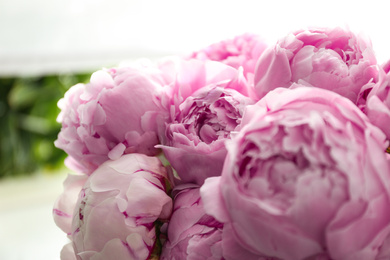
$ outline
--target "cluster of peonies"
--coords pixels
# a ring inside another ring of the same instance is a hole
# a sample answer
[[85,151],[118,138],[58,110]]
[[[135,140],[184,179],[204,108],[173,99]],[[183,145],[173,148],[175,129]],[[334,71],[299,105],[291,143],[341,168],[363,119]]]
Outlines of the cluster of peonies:
[[378,65],[370,42],[361,36],[340,28],[297,30],[268,47],[258,35],[247,34],[212,45],[205,49],[183,57],[168,57],[155,62],[141,62],[127,66],[94,72],[89,83],[73,86],[59,103],[62,128],[55,145],[67,153],[66,165],[77,173],[68,176],[64,184],[64,191],[55,204],[53,212],[55,222],[68,236],[70,241],[60,253],[63,260],[86,259],[251,259],[274,260],[390,260],[390,158],[389,153],[390,125],[390,62]]

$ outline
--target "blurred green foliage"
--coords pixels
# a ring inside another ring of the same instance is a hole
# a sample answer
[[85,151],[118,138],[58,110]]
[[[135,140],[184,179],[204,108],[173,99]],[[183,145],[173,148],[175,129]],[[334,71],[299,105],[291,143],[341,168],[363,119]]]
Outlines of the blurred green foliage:
[[66,155],[63,151],[53,146],[61,127],[56,119],[60,111],[57,105],[58,100],[63,97],[66,91],[72,86],[78,83],[85,83],[89,81],[91,73],[85,73],[83,74],[51,75],[36,77],[14,77],[0,78],[0,178],[8,176],[12,176],[26,174],[30,174],[40,169],[53,170],[63,166],[63,161]]

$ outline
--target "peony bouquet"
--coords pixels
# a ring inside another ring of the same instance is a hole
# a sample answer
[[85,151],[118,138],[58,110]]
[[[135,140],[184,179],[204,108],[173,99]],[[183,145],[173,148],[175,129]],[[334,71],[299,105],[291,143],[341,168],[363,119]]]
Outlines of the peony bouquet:
[[64,191],[54,204],[53,214],[55,222],[68,236],[69,242],[61,252],[61,259],[114,259],[119,260],[142,259],[200,259],[323,260],[390,260],[390,157],[389,152],[390,126],[390,61],[382,65],[377,63],[370,41],[360,35],[341,28],[320,28],[295,31],[270,46],[258,35],[246,34],[220,42],[185,56],[169,57],[152,62],[142,61],[130,65],[93,72],[89,83],[74,85],[59,102],[61,112],[57,119],[63,126],[54,145],[68,154],[65,164],[77,173],[68,175],[64,183]]

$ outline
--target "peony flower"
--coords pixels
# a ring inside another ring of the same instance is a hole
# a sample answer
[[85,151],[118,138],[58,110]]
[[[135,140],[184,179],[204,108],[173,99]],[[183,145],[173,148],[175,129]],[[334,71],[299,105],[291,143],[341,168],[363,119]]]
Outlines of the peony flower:
[[390,168],[384,151],[387,146],[384,134],[376,127],[372,125],[364,114],[349,100],[335,93],[326,90],[295,85],[292,90],[280,88],[271,92],[255,105],[248,107],[243,117],[240,130],[227,145],[228,153],[221,177],[210,177],[201,188],[201,194],[206,213],[211,215],[226,226],[232,227],[230,233],[240,246],[248,252],[263,257],[272,257],[285,260],[318,259],[346,260],[367,259],[375,259],[385,239],[390,233]]
[[233,67],[237,69],[243,67],[244,74],[249,81],[253,81],[253,74],[255,70],[256,63],[262,53],[266,49],[267,45],[264,40],[258,35],[247,33],[234,37],[234,38],[225,40],[211,45],[202,50],[197,51],[192,53],[188,58],[193,58],[203,60],[210,60],[219,61]]
[[[78,259],[148,259],[154,250],[158,250],[156,230],[157,221],[167,220],[170,216],[172,208],[172,200],[167,194],[167,173],[158,158],[139,154],[127,154],[116,160],[109,160],[99,166],[88,179],[81,190],[74,213],[71,232],[69,236],[72,241],[73,249]],[[62,251],[62,255],[67,256],[71,255],[71,250],[67,244]]]
[[79,194],[87,179],[87,175],[73,175],[69,174],[63,184],[64,188],[63,192],[57,199],[54,205],[53,210],[53,217],[56,224],[59,228],[67,234],[70,234],[72,230],[72,221],[77,201]]
[[238,92],[246,87],[245,80],[239,77],[239,71],[221,63],[208,61],[204,62],[193,60],[182,62],[183,67],[178,72],[177,80],[172,88],[167,89],[170,103],[166,105],[171,112],[171,121],[167,124],[164,138],[161,146],[167,159],[176,171],[182,182],[202,184],[206,177],[220,175],[226,153],[224,142],[230,138],[230,132],[234,130],[240,122],[245,107],[249,104],[253,104],[254,100]]
[[154,155],[159,152],[154,146],[159,143],[157,132],[159,124],[164,125],[160,121],[165,117],[159,104],[158,95],[162,88],[166,83],[166,79],[160,70],[156,67],[141,66],[135,67],[130,67],[97,71],[91,77],[90,84],[79,84],[72,87],[59,102],[61,112],[57,120],[62,123],[62,128],[55,143],[56,147],[62,149],[69,155],[66,162],[67,166],[74,170],[88,174],[92,173],[99,165],[109,159],[118,159],[122,154],[135,153],[143,153],[147,155]]
[[222,259],[221,245],[222,229],[223,225],[204,212],[202,200],[201,200],[198,187],[191,187],[179,191],[174,198],[174,207],[172,215],[167,228],[168,240],[163,246],[160,259],[174,260],[189,259]]
[[366,99],[367,100],[365,105],[362,109],[367,115],[371,122],[382,130],[386,135],[388,140],[390,137],[390,131],[389,127],[390,121],[390,73],[385,74],[385,72],[381,69],[379,73],[379,79],[377,83],[370,84],[372,88],[369,93]]
[[341,28],[336,28],[332,29],[321,29],[301,30],[287,36],[281,40],[273,47],[266,50],[259,59],[255,73],[255,90],[260,99],[271,90],[280,87],[288,88],[294,82],[321,88],[333,91],[355,102],[362,86],[369,82],[376,74],[376,59],[370,42],[361,37]]

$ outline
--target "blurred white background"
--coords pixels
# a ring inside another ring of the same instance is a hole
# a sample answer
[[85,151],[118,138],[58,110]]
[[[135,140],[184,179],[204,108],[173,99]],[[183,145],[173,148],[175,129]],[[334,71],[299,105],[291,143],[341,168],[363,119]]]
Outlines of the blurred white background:
[[[337,26],[348,27],[354,31],[364,33],[372,40],[379,64],[390,59],[390,32],[387,26],[389,21],[387,1],[349,1],[331,0],[318,2],[310,0],[300,1],[278,1],[242,0],[238,1],[218,0],[202,0],[194,1],[172,0],[18,0],[0,0],[0,76],[11,75],[31,75],[53,73],[89,71],[115,65],[124,60],[132,60],[144,57],[154,59],[166,55],[187,53],[224,39],[246,32],[259,33],[271,44],[291,31],[310,26]],[[65,178],[64,173],[53,176],[37,176],[19,180],[0,181],[0,260],[59,259],[59,252],[66,240],[65,234],[54,225],[51,214],[51,209],[55,199],[62,191],[62,182]]]
[[379,61],[390,58],[390,36],[387,29],[389,4],[385,1],[343,1],[337,0],[319,1],[271,1],[249,0],[232,1],[228,0],[202,0],[194,1],[172,0],[50,0],[0,0],[0,74],[51,73],[60,70],[64,71],[93,70],[117,64],[121,60],[133,59],[142,57],[155,58],[165,55],[188,52],[218,41],[246,32],[258,33],[271,43],[293,30],[309,26],[339,26],[348,27],[357,32],[363,31],[372,39]]

